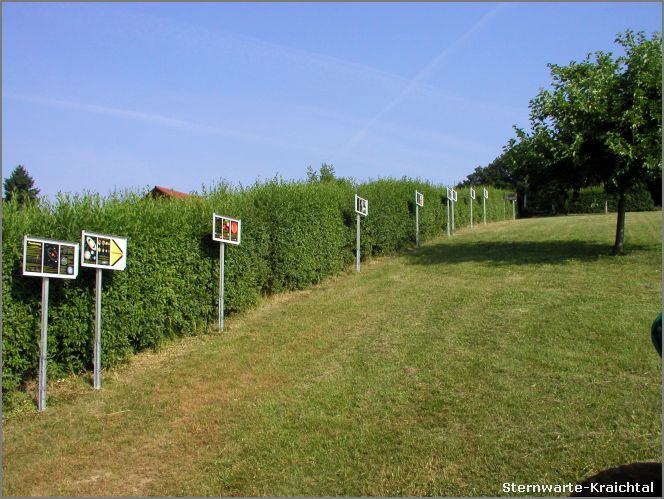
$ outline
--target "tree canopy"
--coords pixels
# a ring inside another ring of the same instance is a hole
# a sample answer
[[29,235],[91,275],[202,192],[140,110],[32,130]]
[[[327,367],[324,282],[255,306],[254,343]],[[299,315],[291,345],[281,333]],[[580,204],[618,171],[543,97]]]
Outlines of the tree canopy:
[[661,180],[661,117],[662,102],[661,33],[655,33],[648,37],[642,32],[636,33],[628,30],[616,37],[615,41],[625,53],[616,57],[610,52],[598,51],[587,55],[584,60],[566,65],[548,64],[552,80],[550,88],[541,90],[530,102],[530,131],[515,127],[516,137],[510,140],[499,157],[483,169],[477,169],[468,178],[468,182],[487,174],[499,174],[495,183],[508,182],[514,188],[545,198],[564,198],[566,191],[603,184],[605,191],[618,197],[618,217],[614,253],[623,252],[625,195],[640,184],[652,185]]
[[14,199],[21,205],[31,202],[36,200],[40,189],[34,187],[34,180],[23,166],[24,165],[18,165],[13,171],[9,177],[4,180],[4,199],[10,201]]

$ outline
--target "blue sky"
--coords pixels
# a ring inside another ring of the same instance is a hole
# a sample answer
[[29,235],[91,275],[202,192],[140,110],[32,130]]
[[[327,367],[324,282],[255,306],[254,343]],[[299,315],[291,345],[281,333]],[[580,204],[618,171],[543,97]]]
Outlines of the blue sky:
[[477,166],[491,162],[512,135],[512,125],[528,125],[528,101],[550,81],[546,63],[566,64],[596,50],[615,51],[614,36],[625,29],[662,31],[661,3],[545,3],[227,4],[221,3],[3,4],[2,8],[2,155],[3,179],[18,164],[24,164],[44,194],[90,191],[105,194],[116,188],[141,188],[158,184],[187,192],[221,180],[245,185],[280,174],[286,179],[303,177],[307,165],[333,164],[339,175],[362,179],[409,175],[447,184],[461,180]]

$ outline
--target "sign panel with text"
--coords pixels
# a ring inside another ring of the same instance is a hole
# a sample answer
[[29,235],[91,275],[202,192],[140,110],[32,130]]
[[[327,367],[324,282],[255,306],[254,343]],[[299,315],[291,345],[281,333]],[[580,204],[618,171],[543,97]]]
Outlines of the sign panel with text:
[[123,270],[126,268],[127,254],[127,239],[122,237],[93,233],[82,230],[81,243],[81,251],[82,253],[81,266],[86,267],[116,270]]
[[76,243],[46,239],[28,236],[24,236],[23,245],[23,275],[69,279],[76,279],[78,272],[78,261],[79,249]]

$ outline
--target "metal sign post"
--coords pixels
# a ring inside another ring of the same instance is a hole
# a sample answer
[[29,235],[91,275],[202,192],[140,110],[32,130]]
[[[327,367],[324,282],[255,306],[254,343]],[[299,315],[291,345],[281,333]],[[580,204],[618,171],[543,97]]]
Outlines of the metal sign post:
[[356,272],[360,273],[360,228],[361,216],[368,216],[368,201],[365,199],[355,195],[355,211],[357,215],[356,226]]
[[220,253],[219,282],[218,310],[218,320],[219,330],[223,332],[224,324],[224,288],[225,250],[225,244],[222,242],[219,249]]
[[49,281],[49,277],[42,277],[41,332],[39,356],[39,370],[38,393],[38,410],[41,412],[45,410],[46,404],[46,390],[47,368],[47,340],[48,318]]
[[515,205],[515,201],[517,200],[512,200],[513,216],[513,220],[517,219],[516,218]]
[[419,248],[420,244],[419,221],[419,206],[423,206],[424,202],[423,195],[416,190],[415,192],[416,210],[416,247]]
[[101,388],[101,335],[102,313],[101,309],[102,295],[102,269],[118,270],[122,271],[126,268],[127,254],[127,238],[82,231],[81,236],[81,250],[82,256],[81,267],[96,268],[95,297],[95,323],[93,357],[93,386],[96,390]]
[[473,226],[473,200],[475,199],[476,195],[475,191],[471,186],[470,191],[470,227],[472,230]]
[[357,220],[356,221],[356,272],[360,273],[360,225],[361,221],[360,216],[358,213],[356,216]]
[[79,249],[78,244],[62,241],[24,236],[23,243],[23,275],[42,277],[42,293],[40,335],[37,405],[40,412],[44,411],[46,407],[47,356],[48,307],[50,278],[75,279],[78,273],[78,261]]
[[452,195],[451,192],[450,188],[447,188],[447,236],[450,237],[451,235],[451,229],[450,204]]
[[225,243],[236,245],[240,245],[241,235],[241,220],[219,215],[213,213],[212,227],[213,225],[212,239],[221,243],[220,246],[219,291],[218,300],[218,327],[219,331],[223,331],[224,327],[224,291]]
[[452,232],[454,235],[455,229],[455,206],[458,198],[457,197],[457,191],[454,189],[452,189],[452,196],[453,194],[452,201],[452,214],[451,212],[452,220]]
[[96,285],[95,298],[96,302],[95,311],[95,333],[94,340],[93,363],[93,387],[96,389],[100,389],[101,385],[101,316],[101,303],[102,281],[102,268],[96,268]]
[[488,190],[485,188],[483,188],[483,224],[486,225],[486,199],[488,199]]

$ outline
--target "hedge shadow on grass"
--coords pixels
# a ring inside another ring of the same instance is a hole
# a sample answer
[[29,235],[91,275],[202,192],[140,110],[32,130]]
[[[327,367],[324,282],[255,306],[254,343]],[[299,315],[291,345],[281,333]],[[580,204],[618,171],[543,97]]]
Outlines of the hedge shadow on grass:
[[[504,265],[557,264],[575,261],[592,261],[611,254],[612,245],[578,240],[567,240],[565,241],[493,241],[442,243],[425,247],[418,251],[408,254],[409,263],[417,265],[457,264],[467,262],[484,262],[494,265]],[[642,245],[631,245],[629,250],[645,250],[650,248]]]

